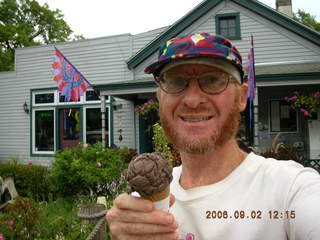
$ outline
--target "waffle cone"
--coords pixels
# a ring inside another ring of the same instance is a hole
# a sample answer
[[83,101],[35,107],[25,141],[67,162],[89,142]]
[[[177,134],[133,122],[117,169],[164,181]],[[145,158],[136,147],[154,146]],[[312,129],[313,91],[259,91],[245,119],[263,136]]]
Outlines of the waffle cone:
[[156,202],[164,199],[169,196],[170,192],[170,186],[167,187],[167,188],[160,192],[159,192],[147,197],[142,197],[145,199],[147,199],[153,202]]

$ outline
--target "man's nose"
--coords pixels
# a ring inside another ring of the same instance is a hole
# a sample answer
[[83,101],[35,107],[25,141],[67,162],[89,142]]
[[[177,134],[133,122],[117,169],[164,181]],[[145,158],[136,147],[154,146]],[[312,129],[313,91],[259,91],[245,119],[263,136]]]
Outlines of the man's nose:
[[190,79],[189,83],[186,89],[184,90],[183,95],[183,103],[187,105],[190,108],[197,108],[200,104],[205,102],[205,94],[201,89],[197,80],[198,79],[192,78],[194,79]]

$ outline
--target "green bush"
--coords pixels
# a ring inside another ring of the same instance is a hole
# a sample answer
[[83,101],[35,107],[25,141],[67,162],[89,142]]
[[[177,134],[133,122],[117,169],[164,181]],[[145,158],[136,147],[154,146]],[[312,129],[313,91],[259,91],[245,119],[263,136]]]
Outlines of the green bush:
[[155,148],[155,152],[159,152],[171,163],[173,167],[181,165],[181,160],[179,152],[169,143],[164,133],[162,126],[158,123],[157,123],[153,125],[153,130],[154,134],[153,139],[153,143]]
[[103,195],[109,198],[115,197],[125,186],[125,182],[121,174],[124,169],[126,169],[128,164],[125,161],[130,153],[128,148],[107,149],[103,148],[102,144],[98,143],[93,145],[83,144],[72,148],[66,149],[62,152],[57,152],[52,167],[53,170],[50,176],[51,183],[55,192],[62,196],[89,195],[94,197],[98,195]]
[[49,197],[51,192],[50,185],[48,181],[48,177],[49,173],[47,167],[31,165],[24,165],[16,163],[8,163],[4,164],[0,164],[0,176],[4,179],[8,177],[13,177],[16,189],[19,195],[23,197],[31,197],[36,200],[47,200]]
[[54,201],[36,203],[32,198],[17,198],[13,203],[9,204],[0,215],[0,231],[5,239],[18,240],[30,239],[41,240],[54,240],[58,239],[73,240],[84,240],[90,233],[93,229],[93,225],[87,221],[82,221],[77,215],[78,211],[77,202],[72,199],[58,199]]
[[35,202],[30,198],[24,198],[18,197],[13,203],[8,205],[4,210],[4,213],[0,215],[0,230],[4,235],[10,239],[34,239],[36,235],[36,226],[39,214],[39,210],[37,207]]

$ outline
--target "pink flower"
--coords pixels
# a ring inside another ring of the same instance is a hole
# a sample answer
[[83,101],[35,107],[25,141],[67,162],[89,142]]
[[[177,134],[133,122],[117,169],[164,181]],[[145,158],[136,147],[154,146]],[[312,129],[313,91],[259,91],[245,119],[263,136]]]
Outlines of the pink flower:
[[301,107],[300,112],[301,112],[305,115],[303,116],[310,116],[310,113],[306,110],[302,108]]
[[298,99],[298,97],[297,96],[293,96],[293,97],[287,99],[290,101],[294,101]]
[[286,101],[289,101],[289,98],[288,97],[284,97],[285,102]]
[[15,223],[12,221],[5,221],[7,222],[3,222],[3,224],[10,226],[14,225]]
[[0,234],[0,240],[5,240],[5,238],[3,234],[1,232]]
[[317,97],[315,98],[320,97],[320,91],[316,91],[318,92],[314,93],[314,97]]
[[154,103],[154,100],[153,99],[149,99],[148,103]]
[[83,146],[83,148],[87,148],[89,145],[90,144],[84,143]]
[[143,106],[147,106],[149,104],[147,102],[143,104]]
[[28,166],[32,166],[33,165],[32,162],[28,162],[27,164]]
[[304,111],[304,116],[309,116],[311,114],[307,111]]
[[139,112],[139,108],[134,108],[134,112]]

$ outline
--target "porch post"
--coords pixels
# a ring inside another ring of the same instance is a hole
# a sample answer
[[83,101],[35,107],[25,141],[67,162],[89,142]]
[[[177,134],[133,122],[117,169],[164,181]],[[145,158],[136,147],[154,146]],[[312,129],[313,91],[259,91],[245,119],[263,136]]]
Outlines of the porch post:
[[254,118],[254,124],[253,143],[255,148],[257,148],[259,145],[259,129],[258,122],[259,124],[258,112],[259,114],[258,105],[258,87],[257,85],[254,89],[255,93],[255,96],[253,104],[254,106],[254,115],[253,120]]
[[102,125],[101,123],[102,129],[102,144],[104,148],[106,145],[105,137],[106,133],[105,126],[105,116],[106,106],[105,99],[105,95],[101,95],[100,97],[101,101],[101,117]]

